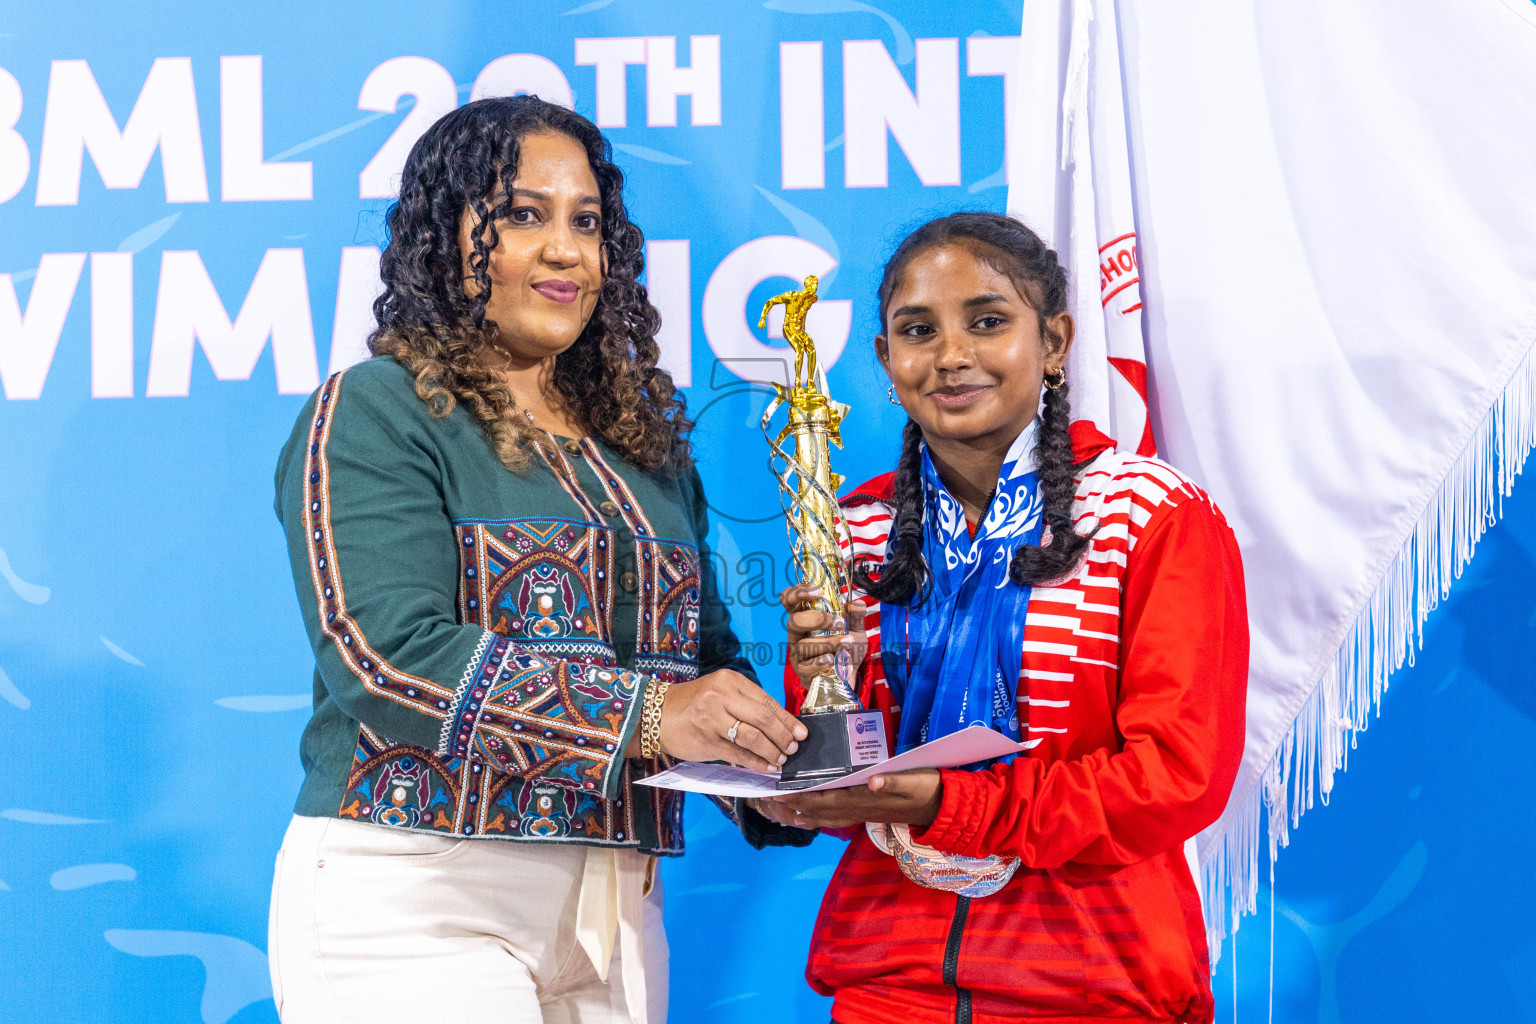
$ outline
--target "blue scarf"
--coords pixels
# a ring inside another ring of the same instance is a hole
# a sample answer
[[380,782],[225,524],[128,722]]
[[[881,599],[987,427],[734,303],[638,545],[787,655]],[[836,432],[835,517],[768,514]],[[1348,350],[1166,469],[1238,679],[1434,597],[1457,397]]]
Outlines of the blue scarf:
[[901,708],[896,754],[978,723],[1018,741],[1021,735],[1017,704],[1024,624],[1031,588],[1011,583],[1007,573],[1016,548],[1041,541],[1044,503],[1034,462],[1036,424],[1032,422],[1012,445],[1003,462],[993,499],[973,539],[960,504],[947,490],[933,467],[925,442],[922,446],[923,548],[932,586],[924,602],[913,608],[881,603],[882,661],[886,678]]

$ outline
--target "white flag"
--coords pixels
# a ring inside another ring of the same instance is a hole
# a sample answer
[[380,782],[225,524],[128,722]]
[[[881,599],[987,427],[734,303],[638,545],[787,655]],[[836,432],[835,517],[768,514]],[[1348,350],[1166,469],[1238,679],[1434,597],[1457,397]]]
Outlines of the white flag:
[[1327,794],[1346,747],[1498,509],[1536,438],[1536,379],[1529,354],[1536,336],[1536,125],[1536,8],[1526,0],[1425,0],[1407,5],[1370,0],[1218,0],[1173,4],[1141,0],[1026,0],[1014,103],[1010,211],[1053,240],[1075,281],[1079,337],[1069,367],[1075,413],[1124,449],[1149,450],[1145,410],[1162,455],[1206,487],[1227,514],[1243,550],[1253,632],[1246,751],[1228,808],[1198,842],[1214,956],[1232,911],[1253,910],[1262,810],[1267,808],[1271,856],[1317,793]]
[[[1040,233],[1064,261],[1073,289],[1072,308],[1078,331],[1068,364],[1075,437],[1111,439],[1120,450],[1156,454],[1147,408],[1147,363],[1143,340],[1143,308],[1138,249],[1122,83],[1118,59],[1094,60],[1095,53],[1118,54],[1119,42],[1112,4],[1096,18],[1093,3],[1026,2],[1020,49],[1021,94],[1015,104],[1008,212]],[[1070,48],[1065,55],[1059,51],[1064,19],[1070,24]]]

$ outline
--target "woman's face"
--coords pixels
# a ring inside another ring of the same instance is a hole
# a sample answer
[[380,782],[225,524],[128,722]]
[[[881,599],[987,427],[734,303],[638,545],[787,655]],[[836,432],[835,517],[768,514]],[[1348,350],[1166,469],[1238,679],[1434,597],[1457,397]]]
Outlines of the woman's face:
[[889,299],[884,333],[876,339],[877,351],[903,407],[928,439],[1006,448],[1035,417],[1044,373],[1058,369],[1065,362],[1072,334],[1071,316],[1063,312],[1049,322],[1060,342],[1042,337],[1036,312],[1007,277],[963,245],[946,244],[921,251],[905,266]]
[[[490,255],[488,270],[492,285],[485,318],[498,327],[497,347],[516,364],[529,365],[552,358],[571,346],[585,327],[595,307],[604,276],[600,193],[584,147],[564,134],[540,133],[522,137],[510,213],[497,226],[500,241]],[[465,293],[475,297],[479,289],[469,270],[476,219],[467,208],[461,218],[460,235]],[[491,206],[502,199],[499,187]]]

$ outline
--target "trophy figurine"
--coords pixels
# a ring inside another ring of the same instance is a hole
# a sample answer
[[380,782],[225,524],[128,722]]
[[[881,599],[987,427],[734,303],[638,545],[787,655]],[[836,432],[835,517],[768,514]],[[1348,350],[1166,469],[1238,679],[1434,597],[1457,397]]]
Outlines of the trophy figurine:
[[[771,452],[769,465],[778,482],[790,540],[803,583],[819,588],[824,597],[801,607],[840,615],[849,587],[849,565],[842,552],[848,541],[848,527],[835,495],[844,478],[830,470],[829,443],[841,448],[840,426],[849,406],[830,400],[817,361],[814,342],[805,331],[805,317],[817,299],[817,276],[806,276],[803,289],[775,296],[766,302],[758,327],[766,326],[768,313],[776,304],[785,306],[784,337],[795,352],[794,377],[788,387],[774,383],[775,394],[761,421]],[[810,680],[799,716],[809,735],[783,766],[778,789],[800,789],[830,781],[887,758],[888,746],[882,713],[863,709],[853,691],[851,659],[846,649],[840,649],[833,667]],[[787,406],[787,424],[774,436],[769,424],[780,406]]]

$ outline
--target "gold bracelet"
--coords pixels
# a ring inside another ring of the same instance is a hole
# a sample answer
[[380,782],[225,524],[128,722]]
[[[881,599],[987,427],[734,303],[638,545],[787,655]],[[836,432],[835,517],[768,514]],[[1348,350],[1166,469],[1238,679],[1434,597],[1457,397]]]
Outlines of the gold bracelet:
[[640,730],[640,753],[642,758],[652,758],[661,754],[661,727],[662,713],[665,695],[671,684],[667,681],[653,680],[647,690],[643,702]]

